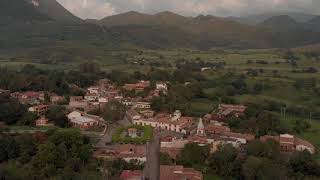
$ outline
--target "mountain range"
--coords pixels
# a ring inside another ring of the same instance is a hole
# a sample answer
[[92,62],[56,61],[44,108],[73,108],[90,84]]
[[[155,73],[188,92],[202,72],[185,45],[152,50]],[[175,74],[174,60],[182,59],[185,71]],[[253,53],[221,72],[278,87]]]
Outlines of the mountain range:
[[[200,15],[196,17],[186,17],[170,12],[163,12],[153,15],[136,12],[133,11],[104,18],[100,20],[83,20],[75,16],[67,10],[55,0],[0,0],[0,50],[30,49],[50,47],[60,47],[61,44],[91,44],[98,48],[111,46],[120,48],[127,45],[146,48],[172,48],[183,47],[205,49],[220,47],[227,48],[285,48],[294,47],[316,43],[320,43],[320,17],[312,15],[302,14],[277,15],[262,19],[256,16],[255,23],[244,23],[244,17],[240,22],[239,18],[225,18],[208,15]],[[252,16],[248,19],[254,19]]]

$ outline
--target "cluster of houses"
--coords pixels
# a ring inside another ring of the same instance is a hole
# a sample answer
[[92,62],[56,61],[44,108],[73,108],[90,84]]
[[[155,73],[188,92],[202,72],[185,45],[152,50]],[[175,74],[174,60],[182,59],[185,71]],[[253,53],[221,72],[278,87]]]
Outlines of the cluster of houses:
[[[186,168],[182,166],[175,166],[161,165],[160,168],[160,175],[159,180],[201,180],[204,178],[203,177],[202,173],[192,168]],[[143,171],[139,170],[132,170],[134,171],[129,170],[125,170],[121,172],[120,179],[123,180],[139,180],[143,179]]]
[[[253,140],[255,140],[255,135],[243,133],[233,132],[225,123],[225,119],[230,116],[238,117],[246,112],[247,107],[243,105],[239,105],[219,104],[218,111],[212,114],[208,114],[201,118],[197,121],[191,117],[183,116],[181,112],[177,110],[172,115],[164,113],[156,113],[150,110],[143,110],[143,111],[132,108],[126,112],[126,118],[134,124],[144,126],[150,126],[161,131],[168,132],[173,132],[169,135],[163,135],[161,138],[161,147],[160,151],[169,154],[173,161],[174,161],[179,153],[186,144],[193,142],[202,146],[209,145],[211,152],[215,152],[219,146],[226,144],[231,144],[236,148],[241,149],[244,145]],[[279,142],[281,152],[290,152],[307,150],[311,153],[315,152],[314,146],[310,143],[299,138],[289,135],[281,135],[279,136],[265,136],[261,137],[261,141],[263,142],[269,139],[275,140]]]

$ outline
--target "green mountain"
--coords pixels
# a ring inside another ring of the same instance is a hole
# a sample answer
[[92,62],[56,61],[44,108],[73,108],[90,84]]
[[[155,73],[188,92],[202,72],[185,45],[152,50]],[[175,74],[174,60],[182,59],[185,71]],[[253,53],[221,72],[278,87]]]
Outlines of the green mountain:
[[28,0],[30,3],[34,5],[35,9],[44,14],[48,16],[54,20],[65,23],[78,23],[82,21],[81,19],[75,16],[67,10],[60,4],[55,0]]
[[[219,47],[228,48],[254,48],[295,47],[320,42],[320,31],[309,29],[291,28],[299,23],[286,16],[275,17],[266,21],[262,24],[258,25],[250,25],[242,24],[228,19],[207,15],[209,16],[186,17],[170,12],[163,12],[152,15],[135,12],[130,12],[113,16],[107,17],[101,20],[81,20],[70,13],[55,0],[0,0],[0,51],[8,51],[16,53],[19,51],[26,52],[29,50],[34,51],[45,51],[49,54],[52,50],[56,53],[64,52],[67,49],[71,49],[92,54],[98,51],[102,52],[107,48],[135,47],[150,48],[175,48],[186,47],[203,49],[207,49]],[[73,54],[69,52],[65,54]]]
[[287,30],[297,29],[303,26],[301,25],[303,24],[299,23],[289,16],[287,15],[282,15],[280,16],[275,16],[270,18],[259,24],[259,26],[261,26],[269,28],[280,31],[282,30],[289,31]]
[[257,14],[241,17],[228,17],[228,19],[244,24],[252,25],[256,25],[262,23],[267,20],[273,17],[286,15],[293,19],[297,22],[301,23],[305,23],[309,21],[315,17],[315,15],[311,14],[296,12],[272,12],[268,13]]

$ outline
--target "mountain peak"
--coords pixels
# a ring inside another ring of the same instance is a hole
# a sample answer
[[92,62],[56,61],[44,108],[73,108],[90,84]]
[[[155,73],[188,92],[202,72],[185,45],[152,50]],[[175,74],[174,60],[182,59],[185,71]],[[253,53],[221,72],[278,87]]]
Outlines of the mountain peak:
[[279,15],[270,18],[261,23],[260,25],[265,27],[269,27],[275,29],[282,29],[295,28],[299,26],[299,23],[293,19],[293,18],[288,15]]
[[176,16],[183,17],[181,15],[174,13],[170,11],[165,11],[155,14],[155,16],[166,16],[164,17],[169,16]]

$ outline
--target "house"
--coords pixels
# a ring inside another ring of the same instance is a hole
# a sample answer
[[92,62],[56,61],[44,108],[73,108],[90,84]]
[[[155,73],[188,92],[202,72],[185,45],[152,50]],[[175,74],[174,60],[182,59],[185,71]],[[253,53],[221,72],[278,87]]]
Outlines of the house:
[[162,82],[157,82],[156,85],[156,89],[160,91],[167,91],[168,89],[168,87],[166,83]]
[[[182,166],[175,165],[173,166],[169,166],[161,165],[160,168],[160,179],[158,180],[203,180],[203,176],[202,173],[192,168],[186,168]],[[139,180],[143,179],[143,175],[141,171],[130,171],[126,170],[121,173],[121,180]]]
[[57,104],[61,102],[65,101],[65,98],[61,96],[56,95],[52,95],[51,97],[50,95],[50,101],[51,103],[56,105]]
[[124,144],[122,145],[118,145],[111,147],[102,149],[98,149],[98,150],[94,152],[93,157],[97,158],[98,159],[106,159],[111,160],[120,159],[118,158],[125,160],[126,162],[130,162],[131,160],[135,160],[139,162],[140,163],[145,163],[146,161],[146,146],[144,145]]
[[99,125],[101,121],[102,121],[100,117],[87,114],[83,112],[78,111],[74,111],[70,113],[67,116],[71,124],[75,127],[77,127],[83,129],[87,129],[92,127],[95,126]]
[[131,84],[126,84],[122,87],[126,90],[129,91],[135,90],[136,91],[143,91],[145,88],[150,87],[150,81],[142,81],[144,80],[137,82],[139,83]]
[[242,105],[223,104],[219,104],[218,111],[219,109],[219,113],[218,114],[222,116],[226,117],[230,115],[234,115],[234,116],[238,117],[243,114],[244,114],[247,108],[246,106]]
[[150,118],[154,117],[155,113],[154,111],[150,110],[141,110],[140,109],[139,114],[145,118]]
[[84,97],[85,100],[90,101],[98,101],[99,97],[100,96],[96,93],[87,93]]
[[49,120],[47,118],[43,117],[40,118],[35,121],[36,126],[48,126],[49,124]]
[[167,114],[158,114],[154,117],[153,118],[143,119],[141,118],[137,120],[133,120],[133,124],[138,125],[146,126],[147,125],[152,126],[152,127],[174,132],[181,133],[186,135],[186,134],[190,133],[193,123],[193,118],[191,117],[186,117],[182,116],[180,111],[176,110],[172,116],[171,116]]
[[100,92],[100,88],[96,86],[92,86],[88,88],[87,89],[88,93],[91,94],[99,94]]
[[268,140],[273,140],[279,142],[280,146],[280,151],[290,153],[296,151],[302,151],[306,150],[313,154],[315,153],[315,147],[310,143],[306,141],[292,135],[288,134],[282,134],[279,136],[270,136],[268,135],[260,137],[260,139],[262,142],[266,142]]
[[10,94],[10,90],[0,89],[0,94]]
[[38,106],[33,106],[28,109],[29,112],[32,112],[38,115],[39,116],[45,116],[46,112],[49,110],[49,106],[47,105],[36,105]]
[[134,102],[132,106],[133,108],[142,109],[150,109],[151,107],[151,103],[149,102]]
[[202,173],[192,168],[186,168],[182,166],[167,166],[161,165],[160,168],[160,180],[202,180],[203,178],[203,177]]
[[70,96],[70,102],[77,101],[82,101],[83,100],[83,96]]
[[120,179],[123,180],[141,180],[143,176],[143,172],[140,170],[132,170],[134,171],[129,170],[125,170],[121,172]]
[[137,129],[135,128],[129,128],[128,131],[128,136],[132,138],[136,138],[137,136]]

